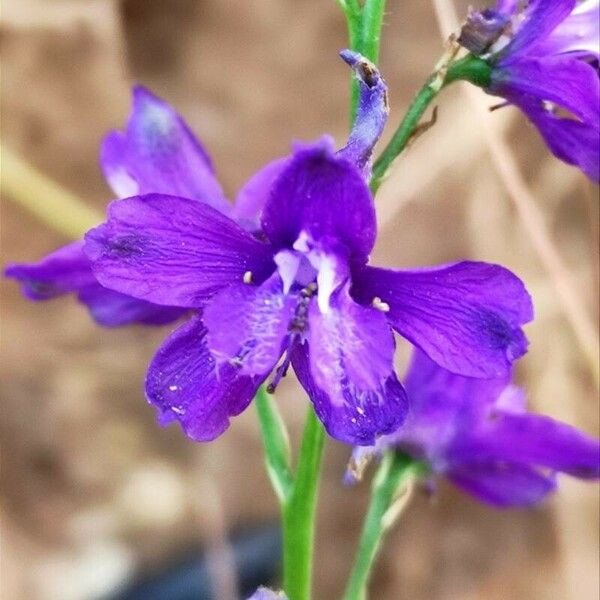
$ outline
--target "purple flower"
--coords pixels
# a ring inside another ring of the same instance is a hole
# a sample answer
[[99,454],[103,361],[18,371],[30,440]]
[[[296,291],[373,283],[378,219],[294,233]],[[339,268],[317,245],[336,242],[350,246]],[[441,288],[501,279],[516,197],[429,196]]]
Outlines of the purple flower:
[[[404,425],[395,434],[379,439],[377,450],[393,446],[426,463],[434,474],[443,475],[455,485],[484,502],[498,506],[515,506],[536,504],[556,488],[556,473],[560,472],[584,479],[598,479],[600,475],[600,443],[574,428],[545,416],[526,412],[526,400],[523,391],[511,385],[510,373],[496,379],[474,379],[453,374],[435,364],[422,352],[416,351],[404,384],[411,400],[410,409]],[[365,459],[365,448],[358,448],[354,454],[354,463]]]
[[496,377],[509,371],[511,363],[526,351],[527,342],[520,326],[532,318],[531,300],[520,280],[503,267],[468,261],[431,269],[396,271],[366,265],[376,237],[375,207],[367,184],[370,155],[387,117],[386,87],[375,67],[354,53],[344,51],[343,58],[357,71],[361,91],[358,118],[347,145],[337,152],[328,136],[311,145],[295,145],[292,155],[268,166],[250,181],[235,208],[228,214],[208,204],[164,192],[165,186],[153,193],[112,202],[106,223],[87,233],[85,251],[93,264],[94,275],[103,286],[147,302],[197,311],[196,316],[176,330],[163,344],[150,365],[145,387],[149,401],[158,408],[161,422],[179,421],[190,438],[202,441],[214,439],[228,427],[230,417],[244,411],[260,385],[275,371],[270,386],[272,390],[291,364],[331,436],[357,445],[372,445],[378,436],[397,430],[407,411],[406,395],[393,370],[394,329],[450,370],[477,377]]
[[468,49],[488,61],[491,66],[491,79],[486,87],[491,94],[502,96],[523,110],[539,130],[552,152],[563,161],[577,166],[594,181],[600,180],[600,87],[598,75],[598,60],[600,49],[599,23],[600,22],[599,0],[589,0],[579,3],[574,0],[531,0],[523,10],[517,0],[499,0],[495,7],[471,14],[461,34],[460,42]]

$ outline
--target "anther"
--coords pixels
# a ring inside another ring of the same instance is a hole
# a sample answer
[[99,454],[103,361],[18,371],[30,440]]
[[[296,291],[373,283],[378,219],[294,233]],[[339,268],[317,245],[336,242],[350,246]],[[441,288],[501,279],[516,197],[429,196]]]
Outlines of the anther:
[[251,271],[246,271],[243,275],[243,282],[246,284],[250,284],[252,283],[253,275]]
[[372,301],[372,306],[376,309],[382,312],[386,313],[390,311],[390,307],[388,303],[384,302],[378,297],[374,297]]

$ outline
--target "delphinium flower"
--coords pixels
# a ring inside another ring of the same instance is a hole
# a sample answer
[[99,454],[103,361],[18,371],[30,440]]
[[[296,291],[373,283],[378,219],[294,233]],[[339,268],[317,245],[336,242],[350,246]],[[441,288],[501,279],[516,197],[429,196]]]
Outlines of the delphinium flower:
[[523,506],[535,504],[556,489],[556,473],[564,473],[584,479],[598,479],[600,475],[600,443],[577,429],[548,417],[526,411],[526,398],[523,390],[511,384],[511,373],[495,379],[478,379],[459,376],[442,368],[421,352],[415,351],[405,382],[406,389],[411,399],[410,409],[404,425],[393,435],[382,437],[373,449],[356,448],[347,477],[351,482],[364,466],[370,456],[389,448],[395,448],[424,463],[431,476],[440,475],[479,500],[497,506]]
[[491,94],[501,96],[521,109],[538,129],[553,153],[563,161],[577,166],[594,181],[600,180],[600,89],[598,73],[600,12],[598,0],[589,0],[579,3],[575,0],[532,0],[528,2],[513,0],[499,0],[494,7],[478,12],[471,12],[458,41],[474,54],[480,56],[491,66],[491,72],[478,82]]
[[[168,193],[164,184],[110,204],[107,222],[87,233],[85,250],[97,280],[105,287],[150,303],[195,311],[195,315],[167,338],[150,364],[146,382],[147,399],[159,410],[161,423],[179,421],[190,438],[202,441],[214,439],[228,427],[230,417],[244,411],[259,387],[273,373],[269,386],[272,391],[291,364],[328,432],[337,439],[359,445],[372,445],[378,436],[397,430],[406,415],[407,396],[393,369],[394,329],[446,368],[472,377],[496,377],[508,372],[513,361],[526,352],[527,342],[521,327],[532,318],[531,300],[520,280],[503,267],[477,262],[462,262],[434,268],[398,271],[367,266],[376,235],[375,207],[368,186],[371,153],[387,119],[386,85],[373,65],[348,50],[341,55],[356,70],[361,88],[358,116],[347,145],[337,152],[329,136],[307,145],[296,144],[291,155],[267,166],[245,187],[248,194],[230,211],[181,196],[177,189]],[[137,170],[137,154],[114,150],[113,180],[128,182],[121,174]],[[199,144],[185,146],[189,165],[198,163]],[[170,167],[159,163],[146,165],[156,180]]]

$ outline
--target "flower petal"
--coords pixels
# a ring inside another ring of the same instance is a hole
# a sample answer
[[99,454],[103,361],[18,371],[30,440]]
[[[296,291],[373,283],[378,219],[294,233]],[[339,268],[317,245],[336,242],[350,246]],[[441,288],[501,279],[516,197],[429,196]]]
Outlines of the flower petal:
[[504,48],[501,53],[504,57],[520,56],[529,51],[537,44],[543,42],[570,14],[576,6],[576,0],[533,0],[526,10],[525,20],[520,26],[517,33],[511,43]]
[[252,377],[241,375],[238,369],[229,365],[224,365],[218,369],[206,343],[207,331],[199,317],[195,317],[174,331],[161,346],[151,362],[146,379],[146,394],[149,402],[159,410],[159,420],[164,424],[178,420],[187,436],[196,441],[209,441],[215,439],[229,427],[229,418],[242,412],[250,403],[262,381],[261,377]]
[[456,462],[468,462],[475,457],[482,462],[502,461],[547,468],[585,479],[598,479],[600,475],[600,443],[572,426],[556,421],[550,417],[534,414],[514,414],[500,410],[493,413],[474,430],[455,440],[449,460]]
[[171,323],[184,315],[188,311],[179,307],[163,306],[137,299],[103,287],[98,282],[82,289],[78,294],[78,300],[87,306],[93,319],[99,324],[106,327],[115,327],[137,323],[145,325],[163,325]]
[[340,405],[333,401],[328,394],[317,386],[311,372],[308,341],[301,344],[295,344],[292,349],[291,358],[295,373],[311,400],[318,416],[331,436],[340,441],[361,446],[372,446],[380,435],[394,431],[402,424],[408,409],[408,402],[405,391],[393,372],[377,388],[366,391],[356,390],[351,381],[346,383],[344,391],[344,402]]
[[572,57],[564,56],[544,59],[526,59],[515,61],[492,70],[492,81],[489,90],[492,94],[503,96],[518,105],[520,97],[535,98],[552,103],[567,110],[584,122],[598,123],[600,116],[600,84],[597,72],[591,65]]
[[90,262],[83,252],[83,239],[69,244],[51,253],[37,263],[31,264],[10,264],[5,271],[5,277],[13,278],[21,282],[23,294],[32,301],[45,300],[69,293],[77,291],[88,285],[97,285],[97,282],[91,271]]
[[208,331],[208,346],[218,365],[225,363],[238,365],[242,374],[267,376],[280,358],[289,338],[289,330],[298,300],[283,293],[283,284],[279,275],[276,273],[260,286],[238,284],[225,288],[214,297],[206,307],[203,314],[203,321]]
[[331,435],[339,440],[360,445],[370,445],[379,436],[396,430],[405,418],[407,409],[406,395],[393,370],[393,356],[395,347],[392,333],[383,314],[377,310],[358,305],[349,296],[346,286],[333,295],[327,311],[322,313],[316,301],[312,301],[309,307],[309,329],[307,342],[296,348],[291,361],[299,378],[315,405],[315,409]]
[[246,229],[250,231],[256,231],[260,230],[260,218],[265,205],[270,196],[274,183],[285,168],[289,162],[289,157],[284,157],[272,161],[266,165],[250,178],[243,187],[239,190],[231,215],[232,218]]
[[597,183],[600,182],[600,125],[597,120],[593,123],[583,123],[570,119],[560,117],[547,110],[538,103],[520,99],[514,102],[525,112],[528,117],[537,127],[552,153],[558,158],[581,169],[589,178]]
[[108,182],[119,197],[126,197],[151,193],[160,193],[200,200],[226,213],[231,207],[224,197],[207,153],[182,119],[172,107],[141,86],[136,86],[133,91],[133,107],[125,132],[113,131],[104,139],[101,151],[101,164]]
[[[361,169],[367,165],[371,157],[373,149],[380,137],[387,121],[389,110],[387,95],[387,87],[376,66],[370,61],[356,52],[349,50],[345,50],[340,53],[343,60],[355,71],[359,86],[359,98],[356,117],[348,140],[344,148],[337,153]],[[368,168],[366,178],[370,175]]]
[[535,46],[535,54],[540,56],[545,55],[564,53],[574,53],[580,56],[589,56],[598,58],[600,54],[600,0],[585,0],[580,2],[570,15],[554,30],[548,38]]
[[531,299],[523,284],[514,274],[500,266],[475,262],[461,262],[441,267],[409,271],[394,271],[370,267],[361,268],[353,275],[354,287],[352,291],[360,303],[367,304],[375,297],[389,305],[388,320],[398,332],[420,348],[441,366],[455,373],[467,376],[489,378],[503,376],[508,372],[512,363],[526,352],[527,341],[520,326],[534,318]]
[[364,261],[373,247],[376,233],[374,204],[368,188],[359,170],[344,159],[334,155],[332,140],[323,137],[319,142],[309,146],[297,148],[293,157],[276,182],[262,215],[262,228],[276,247],[291,247],[298,238],[301,232],[305,232],[316,243],[329,236],[346,245],[353,259]]
[[87,306],[94,320],[102,326],[111,327],[139,323],[150,325],[161,325],[174,321],[186,312],[179,308],[155,305],[105,288],[99,284],[92,272],[91,263],[83,251],[84,241],[80,240],[61,248],[50,254],[36,264],[9,265],[4,274],[22,282],[24,296],[36,301],[45,300],[69,293],[77,293],[78,300]]
[[92,262],[95,276],[102,285],[123,293],[158,304],[187,307],[198,307],[220,289],[242,280],[245,272],[250,271],[258,283],[265,279],[274,268],[270,247],[258,241],[234,222],[206,204],[182,198],[152,194],[113,202],[109,207],[107,222],[89,232],[86,236],[85,251]]
[[530,468],[519,465],[509,464],[495,464],[491,465],[469,465],[448,473],[448,479],[454,484],[479,500],[498,507],[525,506],[535,505],[556,489],[556,482],[554,477],[544,475]]

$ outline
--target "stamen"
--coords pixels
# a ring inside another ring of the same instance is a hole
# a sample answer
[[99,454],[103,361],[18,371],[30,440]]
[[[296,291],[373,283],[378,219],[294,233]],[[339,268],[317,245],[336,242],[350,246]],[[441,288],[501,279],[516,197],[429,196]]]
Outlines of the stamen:
[[390,311],[390,307],[388,303],[384,302],[378,297],[374,297],[372,301],[372,306],[376,309],[382,312],[386,313]]
[[251,271],[246,271],[243,276],[243,282],[246,284],[250,284],[252,283],[253,275]]
[[273,378],[269,384],[267,385],[266,390],[269,394],[273,394],[282,378],[286,376],[290,363],[289,353],[287,353],[283,361],[276,369]]

